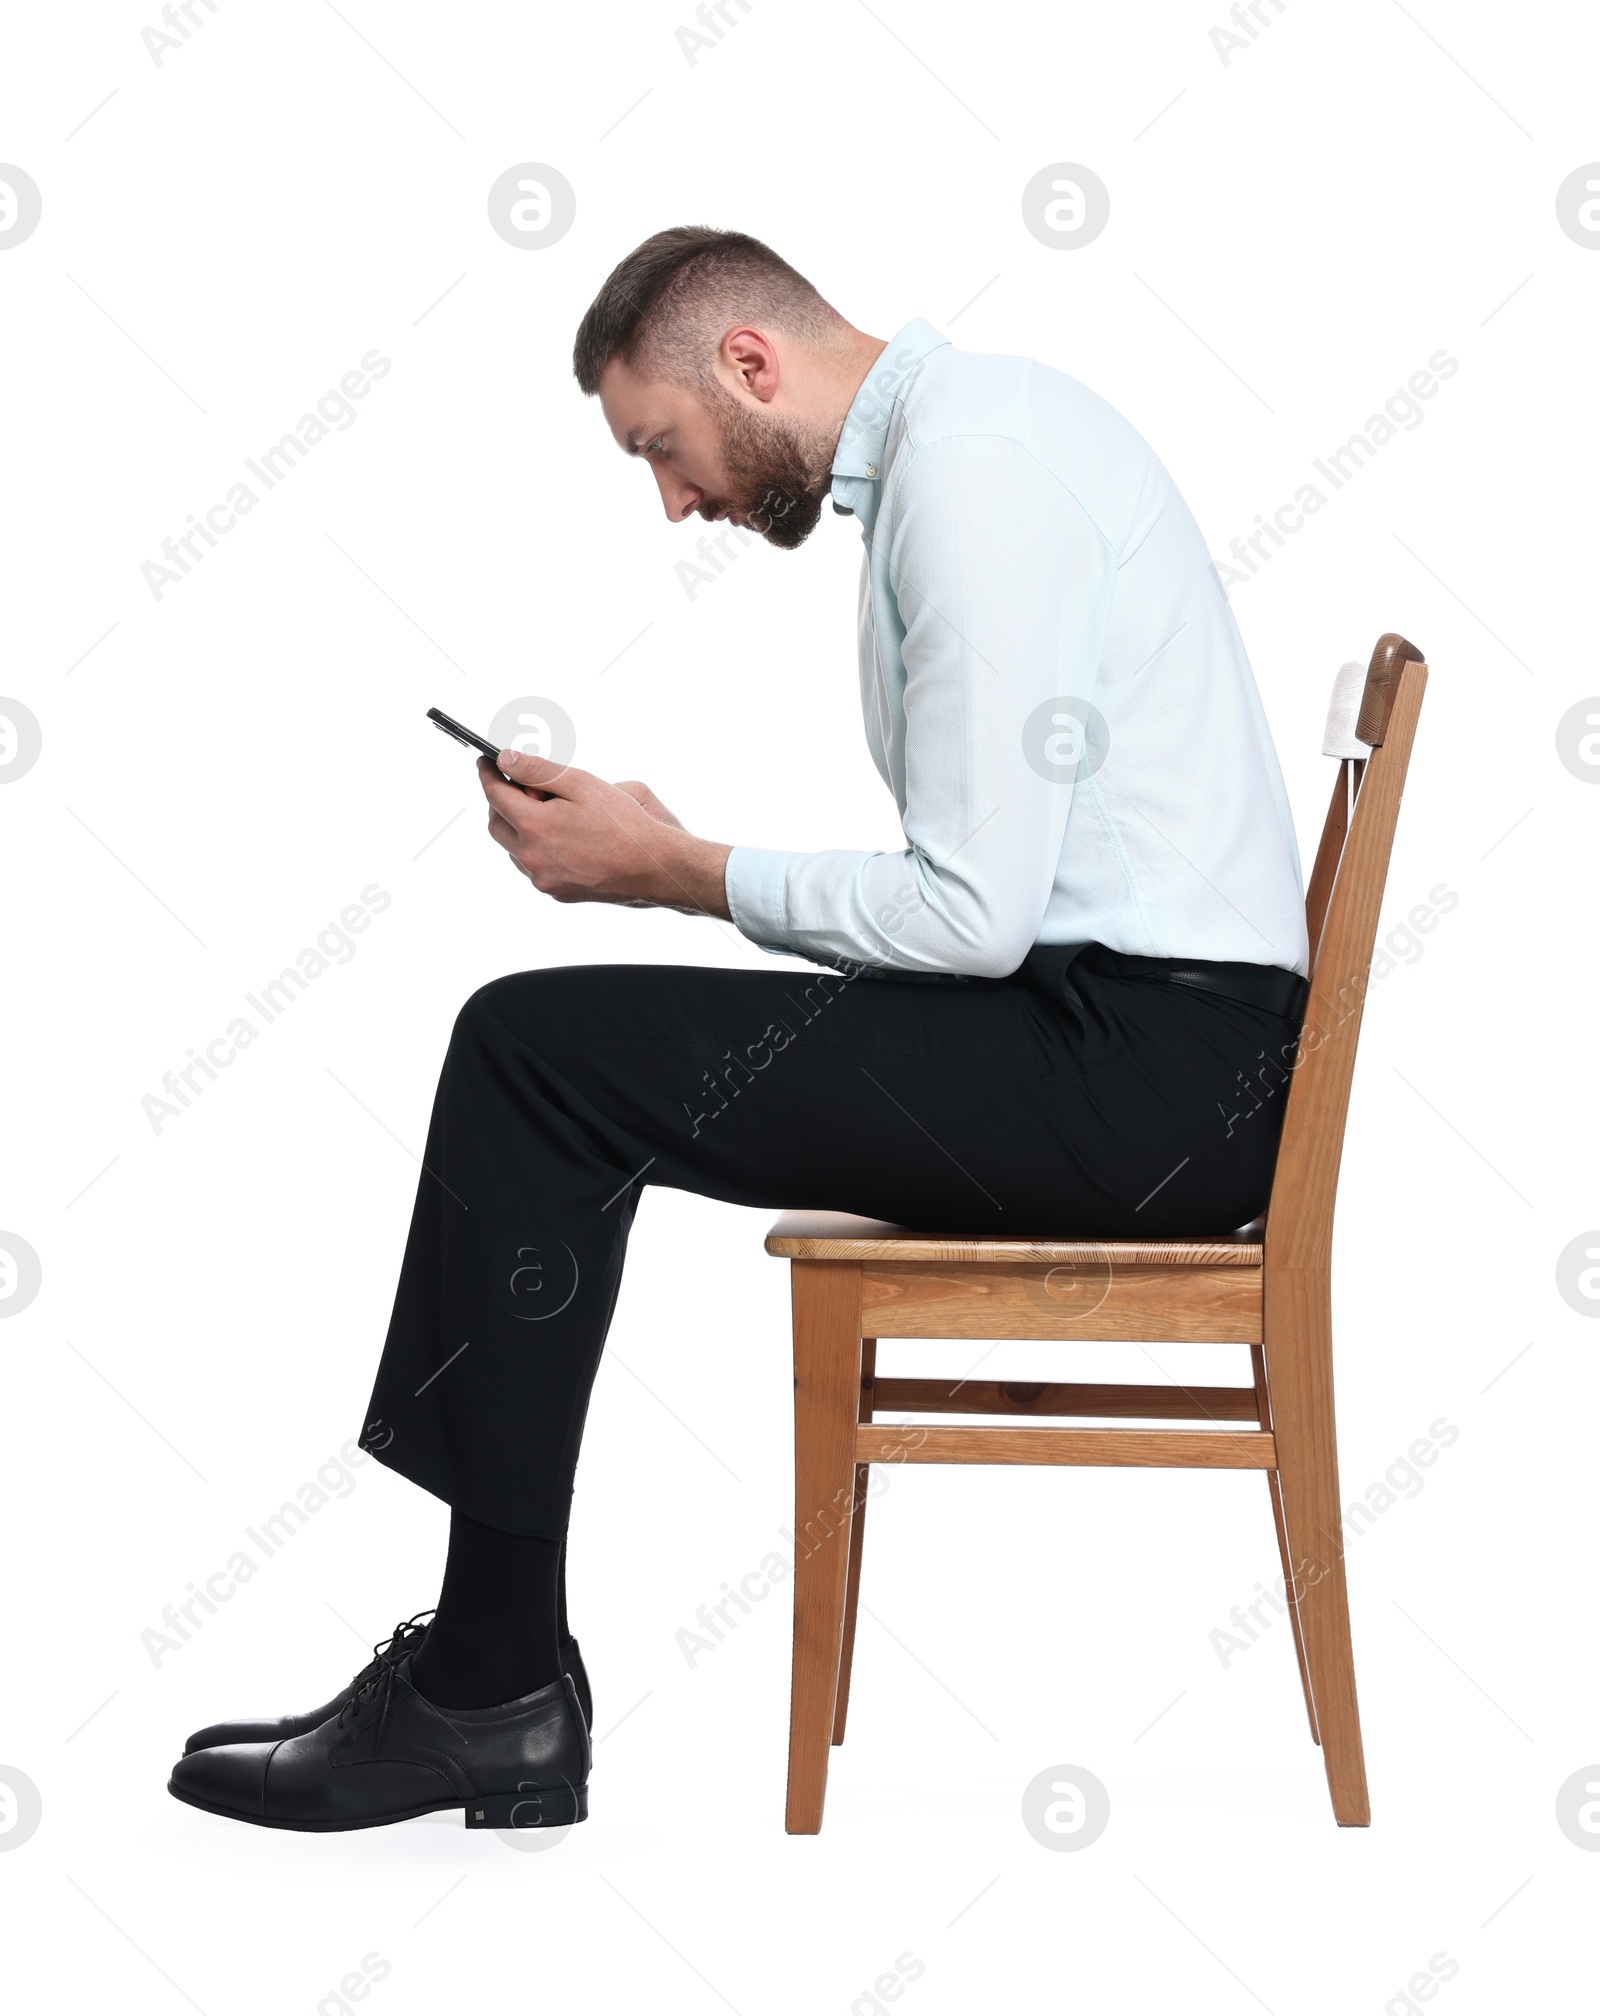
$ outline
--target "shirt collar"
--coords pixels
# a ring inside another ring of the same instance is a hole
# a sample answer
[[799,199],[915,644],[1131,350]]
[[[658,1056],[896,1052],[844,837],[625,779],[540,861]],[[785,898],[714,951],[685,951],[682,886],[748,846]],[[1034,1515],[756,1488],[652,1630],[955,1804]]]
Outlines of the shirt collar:
[[927,355],[950,341],[920,317],[906,324],[888,343],[866,375],[845,417],[831,471],[834,480],[830,491],[836,508],[863,516],[863,506],[870,506],[870,516],[876,516],[876,487],[884,472],[888,431],[896,407]]

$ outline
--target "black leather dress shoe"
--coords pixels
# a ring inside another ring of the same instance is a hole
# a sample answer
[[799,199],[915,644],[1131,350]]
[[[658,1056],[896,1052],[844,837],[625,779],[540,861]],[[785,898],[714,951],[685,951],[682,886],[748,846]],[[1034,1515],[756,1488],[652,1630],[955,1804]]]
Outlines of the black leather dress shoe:
[[[377,1675],[383,1667],[421,1649],[433,1612],[424,1612],[397,1627],[392,1637],[374,1648],[375,1658],[337,1695],[312,1711],[273,1718],[247,1718],[216,1723],[193,1733],[185,1744],[185,1755],[204,1748],[277,1741],[310,1733],[342,1708],[362,1685]],[[590,1684],[575,1637],[562,1646],[563,1670],[573,1678],[585,1724],[592,1729],[592,1700]]]
[[339,1831],[387,1824],[455,1806],[463,1810],[467,1827],[510,1828],[557,1827],[586,1819],[590,1740],[569,1674],[519,1699],[484,1710],[443,1709],[425,1700],[409,1682],[410,1653],[379,1665],[334,1714],[311,1732],[273,1741],[209,1747],[190,1752],[175,1764],[168,1789],[175,1797],[211,1813],[259,1825],[307,1831]]

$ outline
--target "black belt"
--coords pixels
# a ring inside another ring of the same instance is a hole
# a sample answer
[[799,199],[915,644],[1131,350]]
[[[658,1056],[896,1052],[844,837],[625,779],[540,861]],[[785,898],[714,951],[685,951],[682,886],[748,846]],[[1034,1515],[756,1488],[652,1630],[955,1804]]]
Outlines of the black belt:
[[1306,980],[1284,968],[1241,962],[1159,958],[1122,953],[1094,943],[1084,946],[1033,946],[1018,976],[1058,999],[1070,968],[1078,966],[1116,978],[1166,983],[1218,995],[1264,1009],[1298,1023],[1303,1016],[1309,988]]

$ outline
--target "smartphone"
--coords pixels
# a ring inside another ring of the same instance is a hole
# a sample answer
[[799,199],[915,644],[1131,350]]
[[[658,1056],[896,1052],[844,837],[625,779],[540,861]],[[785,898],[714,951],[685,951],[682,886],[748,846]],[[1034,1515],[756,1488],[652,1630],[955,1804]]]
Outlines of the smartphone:
[[[497,759],[500,752],[494,744],[481,737],[437,708],[429,708],[426,715],[441,731],[485,756],[498,768]],[[551,794],[527,785],[513,786],[542,801],[547,800]]]
[[464,726],[437,708],[429,708],[426,716],[443,732],[494,761],[500,752],[496,746]]

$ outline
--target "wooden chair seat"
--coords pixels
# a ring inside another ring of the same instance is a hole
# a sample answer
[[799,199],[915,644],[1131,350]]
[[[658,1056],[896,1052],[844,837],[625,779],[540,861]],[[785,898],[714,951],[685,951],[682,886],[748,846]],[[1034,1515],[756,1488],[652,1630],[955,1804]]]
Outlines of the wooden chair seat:
[[[1361,693],[1359,717],[1324,747],[1341,765],[1306,892],[1311,994],[1288,1087],[1273,1193],[1264,1219],[1217,1237],[1147,1240],[949,1235],[825,1211],[787,1212],[770,1230],[765,1250],[790,1262],[794,1352],[796,1554],[787,1830],[820,1830],[830,1750],[845,1734],[871,1464],[891,1461],[1251,1469],[1266,1473],[1311,1736],[1321,1745],[1334,1815],[1341,1825],[1367,1825],[1369,1809],[1349,1627],[1332,1391],[1331,1239],[1336,1188],[1357,1041],[1384,882],[1428,670],[1416,648],[1393,632],[1378,641]],[[1251,1384],[1209,1385],[877,1377],[877,1345],[882,1338],[1218,1343],[1250,1347]],[[1047,1418],[1053,1426],[930,1425],[885,1414]],[[1099,1419],[1172,1425],[1058,1425]]]
[[792,1259],[959,1263],[980,1261],[1061,1264],[1261,1266],[1263,1258],[1264,1218],[1232,1232],[1196,1240],[1088,1240],[1069,1237],[1003,1239],[917,1232],[888,1222],[829,1212],[784,1212],[765,1239],[767,1254]]

